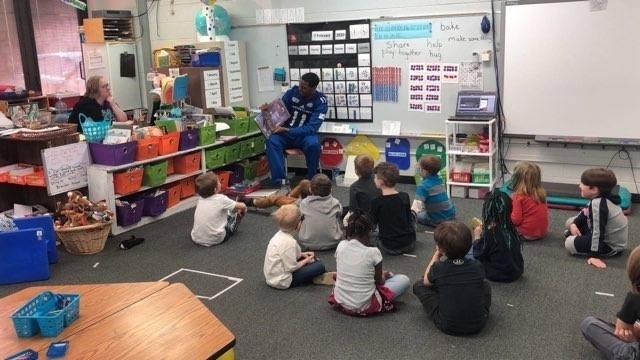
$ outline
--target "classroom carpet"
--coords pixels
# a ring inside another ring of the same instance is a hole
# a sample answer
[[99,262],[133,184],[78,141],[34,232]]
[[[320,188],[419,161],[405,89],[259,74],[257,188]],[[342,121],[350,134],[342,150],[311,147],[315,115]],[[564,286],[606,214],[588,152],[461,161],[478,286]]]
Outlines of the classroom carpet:
[[[524,243],[525,272],[521,279],[511,284],[492,283],[492,306],[488,325],[479,335],[461,337],[445,335],[436,329],[411,291],[400,298],[397,312],[364,318],[349,317],[331,308],[327,302],[330,286],[313,285],[285,290],[272,289],[265,284],[262,269],[266,245],[278,228],[267,211],[250,211],[243,220],[236,235],[221,245],[208,248],[197,246],[189,238],[193,215],[193,209],[109,239],[103,252],[88,256],[73,256],[58,247],[60,258],[59,263],[51,266],[51,278],[46,281],[0,286],[0,296],[5,296],[26,287],[40,285],[154,281],[184,282],[202,301],[236,336],[236,355],[238,359],[580,359],[601,359],[600,354],[580,335],[579,324],[586,315],[594,315],[612,322],[630,286],[624,269],[628,251],[621,256],[605,260],[608,268],[600,270],[586,264],[586,259],[568,255],[563,245],[562,229],[564,222],[574,211],[550,209],[550,233],[544,240]],[[415,281],[421,276],[434,248],[433,237],[426,227],[419,227],[416,250],[409,256],[384,256],[383,268],[405,274]],[[459,220],[469,224],[472,217],[481,215],[482,200],[454,199]],[[639,222],[637,212],[629,214],[629,249],[638,245]],[[145,242],[128,250],[119,249],[118,244],[132,235],[145,238]],[[336,267],[333,251],[318,252],[330,271]],[[348,202],[348,188],[336,187],[333,194],[344,204]],[[399,188],[413,196],[416,186],[402,183]]]

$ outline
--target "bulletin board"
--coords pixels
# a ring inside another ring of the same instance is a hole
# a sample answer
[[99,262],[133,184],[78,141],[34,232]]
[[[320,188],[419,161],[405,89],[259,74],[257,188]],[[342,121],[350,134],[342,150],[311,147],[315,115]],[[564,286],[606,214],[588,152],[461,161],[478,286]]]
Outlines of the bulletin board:
[[483,15],[462,15],[454,17],[414,18],[386,20],[382,19],[371,21],[371,41],[372,83],[374,124],[358,124],[358,130],[380,132],[382,120],[401,121],[401,134],[444,134],[445,119],[455,114],[456,97],[459,90],[495,90],[495,79],[492,61],[478,62],[478,54],[492,49],[491,33],[485,34],[481,31],[481,23]]
[[46,180],[48,195],[57,195],[68,191],[82,188],[88,186],[87,167],[91,165],[91,158],[87,142],[79,142],[60,146],[42,149],[42,157]]

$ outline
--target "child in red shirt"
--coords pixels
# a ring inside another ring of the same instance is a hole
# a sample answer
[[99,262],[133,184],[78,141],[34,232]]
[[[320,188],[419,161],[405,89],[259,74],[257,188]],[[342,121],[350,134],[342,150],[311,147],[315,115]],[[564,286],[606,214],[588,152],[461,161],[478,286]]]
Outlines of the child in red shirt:
[[546,200],[546,192],[542,186],[540,169],[537,164],[528,162],[518,162],[515,167],[513,176],[511,182],[511,187],[513,190],[511,219],[520,235],[526,240],[537,240],[543,237],[547,234],[549,221]]

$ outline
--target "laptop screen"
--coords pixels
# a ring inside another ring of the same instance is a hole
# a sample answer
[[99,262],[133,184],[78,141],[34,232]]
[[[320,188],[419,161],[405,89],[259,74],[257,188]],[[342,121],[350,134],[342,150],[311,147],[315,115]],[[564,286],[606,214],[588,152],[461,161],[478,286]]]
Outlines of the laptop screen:
[[460,117],[491,118],[496,117],[496,105],[497,101],[495,92],[467,91],[460,91],[457,98],[456,113],[456,117]]

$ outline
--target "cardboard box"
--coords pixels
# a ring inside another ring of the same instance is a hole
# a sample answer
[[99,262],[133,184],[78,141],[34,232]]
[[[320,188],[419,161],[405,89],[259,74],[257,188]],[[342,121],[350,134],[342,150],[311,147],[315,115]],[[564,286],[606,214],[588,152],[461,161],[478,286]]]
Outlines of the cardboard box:
[[469,198],[480,199],[484,199],[489,191],[490,191],[489,188],[485,187],[480,187],[478,188],[469,188],[468,192],[468,196]]

